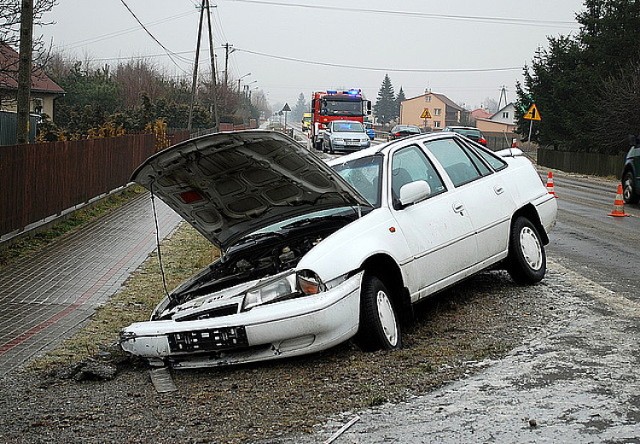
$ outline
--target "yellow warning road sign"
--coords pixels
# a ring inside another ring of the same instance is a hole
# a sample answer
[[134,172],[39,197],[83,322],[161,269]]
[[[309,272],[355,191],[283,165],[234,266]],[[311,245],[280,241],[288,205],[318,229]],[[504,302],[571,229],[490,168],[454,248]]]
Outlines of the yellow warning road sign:
[[426,108],[425,107],[421,115],[420,116],[421,119],[431,119],[432,117],[428,109]]
[[541,120],[541,116],[535,104],[536,103],[532,104],[528,111],[523,116],[524,119],[529,120],[535,121],[539,121]]

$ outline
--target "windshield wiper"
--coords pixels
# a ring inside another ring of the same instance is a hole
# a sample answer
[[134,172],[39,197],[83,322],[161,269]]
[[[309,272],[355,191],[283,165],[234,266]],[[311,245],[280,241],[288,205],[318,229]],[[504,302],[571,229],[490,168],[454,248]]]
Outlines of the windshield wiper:
[[273,237],[282,238],[284,234],[277,232],[264,232],[260,233],[256,233],[249,235],[246,236],[240,239],[240,242],[244,242],[254,240]]
[[353,215],[330,215],[326,216],[316,217],[311,217],[296,221],[282,227],[284,229],[288,229],[300,227],[308,225],[319,221],[340,220],[352,220],[354,219]]

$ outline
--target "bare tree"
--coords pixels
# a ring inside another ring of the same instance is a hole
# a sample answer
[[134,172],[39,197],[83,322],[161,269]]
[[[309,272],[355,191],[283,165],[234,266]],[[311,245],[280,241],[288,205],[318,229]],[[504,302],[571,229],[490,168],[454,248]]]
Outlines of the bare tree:
[[[14,49],[19,48],[19,40],[21,0],[0,0],[0,43],[8,45]],[[43,14],[50,11],[57,3],[58,0],[35,0],[33,10],[34,26],[44,26],[52,23],[43,21]],[[45,65],[48,57],[48,49],[45,44],[42,35],[33,38],[33,53],[35,55],[32,65],[34,67],[41,67]],[[4,73],[13,77],[17,76],[17,59],[14,65],[0,66],[0,72]]]

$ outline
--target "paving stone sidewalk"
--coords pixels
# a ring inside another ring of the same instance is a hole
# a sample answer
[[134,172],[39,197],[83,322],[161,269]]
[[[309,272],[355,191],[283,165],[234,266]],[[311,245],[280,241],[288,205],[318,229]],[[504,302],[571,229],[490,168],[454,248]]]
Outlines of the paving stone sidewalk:
[[[118,291],[126,279],[146,258],[156,248],[156,232],[150,195],[146,194],[134,199],[78,231],[64,236],[30,257],[25,257],[0,272],[0,379],[73,334],[94,312],[96,308]],[[176,228],[181,219],[176,213],[156,198],[160,239],[164,238]]]

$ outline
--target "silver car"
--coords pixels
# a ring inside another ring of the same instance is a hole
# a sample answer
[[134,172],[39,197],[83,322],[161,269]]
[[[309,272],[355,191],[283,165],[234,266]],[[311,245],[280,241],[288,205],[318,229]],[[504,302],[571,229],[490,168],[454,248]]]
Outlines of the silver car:
[[338,151],[341,152],[353,152],[370,146],[370,139],[363,124],[357,121],[343,120],[337,120],[329,123],[324,134],[323,145],[323,152],[333,153]]

